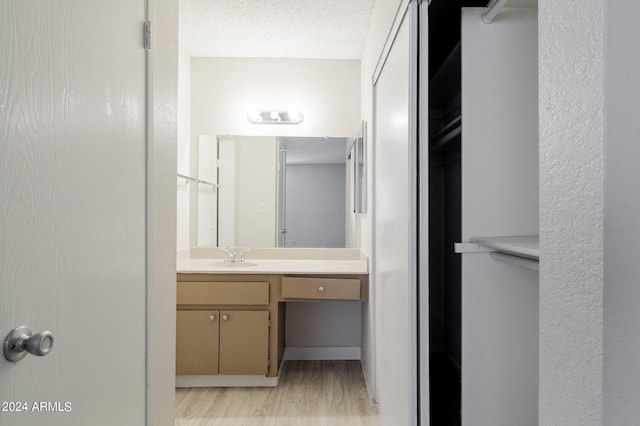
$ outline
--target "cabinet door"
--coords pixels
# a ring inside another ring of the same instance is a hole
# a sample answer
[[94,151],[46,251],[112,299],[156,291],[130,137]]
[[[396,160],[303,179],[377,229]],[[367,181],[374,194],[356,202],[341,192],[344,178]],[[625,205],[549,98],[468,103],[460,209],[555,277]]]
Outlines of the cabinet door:
[[218,374],[219,325],[220,312],[216,310],[179,311],[177,313],[176,336],[176,375],[213,375]]
[[257,375],[268,374],[268,347],[269,325],[269,311],[230,311],[221,311],[220,336],[220,374],[250,374]]

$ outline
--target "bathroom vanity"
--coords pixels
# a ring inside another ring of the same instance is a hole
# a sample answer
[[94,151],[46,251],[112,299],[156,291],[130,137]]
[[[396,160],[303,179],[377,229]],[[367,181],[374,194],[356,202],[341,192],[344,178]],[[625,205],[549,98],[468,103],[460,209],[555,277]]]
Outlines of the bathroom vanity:
[[368,260],[355,249],[254,249],[246,262],[225,262],[221,256],[222,251],[217,249],[191,249],[188,255],[178,259],[177,272],[176,387],[212,386],[277,386],[285,348],[286,303],[303,303],[313,301],[366,301],[368,296]]

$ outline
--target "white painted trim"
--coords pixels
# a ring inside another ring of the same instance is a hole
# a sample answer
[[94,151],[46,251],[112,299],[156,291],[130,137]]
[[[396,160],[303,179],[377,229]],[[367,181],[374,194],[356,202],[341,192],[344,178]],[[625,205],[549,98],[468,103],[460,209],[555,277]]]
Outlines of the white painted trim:
[[[430,333],[429,286],[429,161],[429,130],[427,125],[418,125],[418,178],[420,183],[418,190],[418,248],[419,258],[424,260],[418,263],[418,330],[419,336],[418,357],[417,361],[419,374],[419,397],[418,404],[420,415],[418,420],[422,426],[430,426],[430,361],[430,352],[429,337]],[[421,1],[418,7],[418,59],[419,63],[418,74],[418,117],[428,117],[429,111],[429,75],[428,71],[429,59],[429,34],[428,3]]]
[[376,165],[378,148],[376,146],[377,136],[375,119],[377,111],[377,93],[375,83],[375,79],[372,74],[371,93],[371,121],[370,154],[371,174],[369,192],[370,190],[370,254],[369,269],[370,273],[369,288],[369,304],[371,312],[370,322],[371,336],[371,340],[370,344],[372,349],[369,352],[371,359],[367,359],[368,367],[372,372],[372,379],[370,394],[373,401],[378,401],[378,381],[377,360],[378,356],[377,337],[377,295],[376,290],[378,273],[376,240],[378,237],[376,227],[376,222],[378,214],[376,190],[377,180],[377,169]]
[[[409,156],[410,208],[409,235],[418,235],[419,229],[419,198],[418,194],[419,188],[418,182],[419,174],[418,144],[419,130],[418,102],[419,78],[419,10],[417,1],[410,1],[407,11],[410,27],[410,59],[409,68],[410,72],[409,117],[410,136],[409,141]],[[420,381],[418,377],[419,373],[418,344],[419,337],[418,310],[418,269],[420,265],[418,258],[419,236],[409,240],[409,268],[410,290],[409,298],[410,316],[410,328],[413,338],[410,342],[411,380],[411,386],[410,417],[412,425],[417,425],[421,419],[419,415],[419,401],[418,397]],[[428,414],[422,417],[429,418]]]
[[376,396],[373,392],[373,388],[369,382],[369,378],[365,369],[364,363],[360,362],[362,363],[360,363],[363,376],[365,382],[365,386],[368,394],[369,395],[371,404],[376,406],[377,408],[378,402]]
[[[148,62],[147,89],[147,128],[146,244],[147,259],[146,264],[146,342],[145,346],[146,368],[145,425],[150,426],[169,426],[175,424],[175,356],[176,270],[175,266],[176,252],[176,203],[175,176],[177,167],[176,148],[177,116],[176,110],[177,100],[178,32],[177,24],[178,10],[178,0],[145,0],[147,5],[147,19],[152,21],[151,43],[152,49],[145,52]],[[140,34],[140,46],[142,46],[142,28]]]
[[372,81],[374,86],[375,86],[383,68],[392,46],[409,7],[411,0],[402,0],[395,15],[393,23],[390,29],[376,66],[374,70]]
[[269,377],[257,375],[180,375],[176,377],[176,388],[189,387],[276,387],[279,383],[280,376],[274,377]]
[[284,353],[283,360],[361,360],[361,347],[286,347]]

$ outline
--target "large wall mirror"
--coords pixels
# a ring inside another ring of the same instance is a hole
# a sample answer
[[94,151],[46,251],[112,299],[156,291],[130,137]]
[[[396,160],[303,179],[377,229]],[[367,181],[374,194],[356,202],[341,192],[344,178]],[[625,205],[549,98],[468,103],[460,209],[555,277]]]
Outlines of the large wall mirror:
[[198,146],[197,246],[202,247],[354,247],[354,215],[364,210],[364,138],[360,132],[356,137],[298,137],[203,135],[199,137]]

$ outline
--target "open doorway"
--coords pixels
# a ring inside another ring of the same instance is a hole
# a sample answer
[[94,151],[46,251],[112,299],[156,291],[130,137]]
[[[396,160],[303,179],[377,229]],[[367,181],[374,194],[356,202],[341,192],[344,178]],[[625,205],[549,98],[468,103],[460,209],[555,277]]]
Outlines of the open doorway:
[[[227,188],[239,187],[252,170],[237,174],[232,185],[213,179],[213,174],[207,179],[199,168],[198,138],[208,135],[211,141],[240,135],[250,137],[281,138],[287,143],[289,167],[286,174],[290,179],[278,179],[275,173],[263,181],[273,192],[289,183],[300,183],[302,174],[311,174],[315,184],[331,182],[341,187],[340,192],[321,188],[301,190],[301,195],[307,197],[297,210],[312,208],[314,202],[339,210],[341,224],[322,229],[317,225],[328,218],[326,212],[309,223],[311,213],[306,211],[301,229],[318,231],[312,238],[302,233],[294,234],[295,212],[288,211],[286,216],[287,238],[286,247],[293,243],[298,247],[344,247],[346,243],[346,136],[353,137],[360,133],[362,118],[360,108],[360,59],[367,36],[373,2],[369,0],[308,2],[302,7],[294,2],[291,10],[285,3],[276,8],[271,4],[219,0],[214,2],[180,1],[180,119],[178,149],[178,173],[193,179],[188,183],[178,180],[178,251],[198,248],[199,227],[217,237],[206,238],[206,249],[215,250],[214,240],[238,247],[251,246],[239,231],[232,236],[220,225],[222,214],[214,215],[211,208],[198,217],[198,199],[200,195],[219,200]],[[361,302],[333,301],[298,303],[299,309],[286,309],[286,318],[271,317],[269,321],[301,325],[300,329],[286,327],[286,346],[294,348],[335,348],[357,349],[359,358],[361,343]],[[372,401],[365,386],[360,359],[343,359],[329,362],[325,356],[311,362],[293,362],[284,366],[278,391],[302,378],[309,387],[334,381],[335,375],[358,387],[340,397],[345,403],[336,404],[334,391],[323,392],[316,409],[306,402],[294,408],[294,415],[305,417],[298,410],[307,410],[313,418],[328,415],[340,422],[339,416],[349,417],[357,413],[347,411]],[[324,161],[332,168],[315,173],[319,163],[297,173],[294,168],[303,168],[303,164],[293,164],[292,146],[295,138],[311,138],[326,142],[341,137],[340,162]],[[242,399],[248,389],[236,385],[226,388],[218,387],[215,396],[203,387],[192,393],[179,389],[176,400],[188,412],[199,401],[211,402],[224,398],[236,406],[250,407],[252,400]],[[235,229],[247,230],[271,214],[271,198],[255,199],[247,204],[250,209],[242,210],[236,192]],[[296,123],[271,122],[251,123],[249,110],[268,110],[274,113],[280,110],[300,110],[303,119]],[[259,159],[258,163],[283,161],[283,155],[275,148]],[[291,392],[294,401],[301,397],[307,402],[311,393],[299,389]],[[271,238],[258,249],[277,250],[275,232]],[[295,202],[293,192],[298,188],[288,186],[285,198]],[[340,195],[339,200],[318,196],[327,192]],[[212,313],[204,319],[213,322],[224,316]],[[205,409],[201,416],[222,416]],[[263,392],[274,394],[273,389],[263,388]],[[287,210],[290,203],[283,200],[282,205]],[[275,229],[275,215],[269,224]],[[354,50],[350,46],[353,40],[358,44]],[[249,257],[259,250],[251,250]]]

